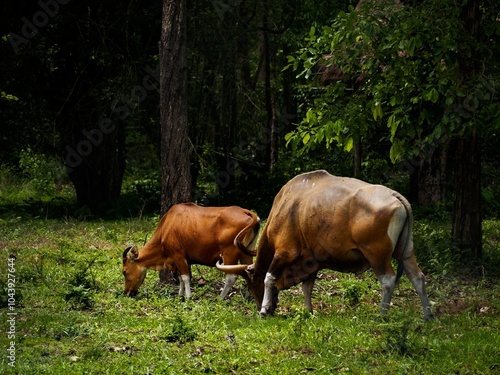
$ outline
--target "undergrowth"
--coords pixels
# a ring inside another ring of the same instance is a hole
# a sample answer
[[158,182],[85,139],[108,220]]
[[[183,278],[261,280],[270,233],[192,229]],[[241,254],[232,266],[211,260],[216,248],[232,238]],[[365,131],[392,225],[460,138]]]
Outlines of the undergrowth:
[[[159,217],[107,221],[61,220],[10,218],[0,222],[0,275],[6,275],[7,257],[16,255],[16,289],[22,296],[16,308],[16,368],[9,367],[5,353],[0,359],[0,373],[5,374],[123,374],[167,373],[172,374],[226,373],[243,374],[351,373],[362,374],[413,373],[488,373],[499,367],[500,291],[494,262],[484,261],[484,274],[468,273],[433,258],[445,251],[437,233],[447,226],[416,223],[416,242],[421,244],[418,258],[427,275],[429,296],[436,319],[430,322],[423,321],[419,300],[409,281],[404,276],[395,292],[389,314],[382,318],[379,312],[381,294],[380,285],[371,271],[358,276],[338,273],[326,270],[320,272],[313,293],[314,315],[305,310],[300,286],[282,292],[275,316],[261,320],[254,302],[243,299],[245,284],[239,279],[228,300],[220,301],[218,296],[223,285],[223,276],[217,270],[200,266],[193,267],[193,299],[183,302],[177,296],[178,286],[159,285],[157,273],[150,270],[137,298],[123,297],[123,277],[120,271],[122,250],[131,244],[142,245],[145,235],[151,236]],[[485,255],[495,254],[499,243],[493,241],[500,224],[491,220],[487,230],[492,236],[485,246]],[[0,328],[7,333],[7,310],[4,304]],[[4,333],[0,338],[0,347],[7,349],[10,341]]]

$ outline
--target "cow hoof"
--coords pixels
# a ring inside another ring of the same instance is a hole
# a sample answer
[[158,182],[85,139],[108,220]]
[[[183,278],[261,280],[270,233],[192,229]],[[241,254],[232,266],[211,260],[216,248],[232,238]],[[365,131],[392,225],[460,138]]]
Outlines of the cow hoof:
[[260,317],[265,317],[271,315],[270,308],[268,307],[262,307],[262,310],[261,308],[259,315],[260,313]]

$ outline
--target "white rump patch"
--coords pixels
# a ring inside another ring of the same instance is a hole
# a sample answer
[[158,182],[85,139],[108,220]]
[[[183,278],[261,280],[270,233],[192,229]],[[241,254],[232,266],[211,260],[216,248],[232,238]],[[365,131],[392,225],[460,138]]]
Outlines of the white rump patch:
[[394,214],[390,221],[388,228],[388,235],[391,240],[394,251],[401,232],[405,223],[407,215],[406,211],[403,205],[400,205],[394,212]]

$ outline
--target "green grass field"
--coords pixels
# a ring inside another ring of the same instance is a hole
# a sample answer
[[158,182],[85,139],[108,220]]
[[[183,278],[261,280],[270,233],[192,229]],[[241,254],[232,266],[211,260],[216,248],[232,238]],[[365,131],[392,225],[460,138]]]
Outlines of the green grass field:
[[[259,318],[254,302],[243,299],[244,282],[239,279],[229,301],[220,301],[218,295],[223,284],[223,276],[217,270],[199,266],[193,266],[193,300],[182,302],[177,296],[177,287],[157,285],[158,273],[151,270],[137,298],[125,298],[122,294],[121,255],[125,247],[132,244],[142,245],[145,236],[150,237],[157,224],[157,217],[108,221],[87,221],[71,219],[49,220],[43,218],[11,217],[0,219],[0,281],[1,291],[0,328],[0,374],[11,374],[321,374],[342,373],[367,374],[500,374],[500,290],[498,269],[500,222],[485,222],[485,263],[459,268],[443,255],[441,234],[447,231],[432,223],[416,222],[415,240],[423,268],[428,271],[428,290],[436,318],[428,323],[423,320],[418,297],[405,277],[396,291],[388,317],[382,318],[379,313],[380,287],[371,270],[360,276],[323,271],[312,294],[315,312],[312,316],[303,308],[303,298],[299,286],[281,293],[277,312],[273,318]],[[15,296],[9,301],[9,281],[15,284]]]

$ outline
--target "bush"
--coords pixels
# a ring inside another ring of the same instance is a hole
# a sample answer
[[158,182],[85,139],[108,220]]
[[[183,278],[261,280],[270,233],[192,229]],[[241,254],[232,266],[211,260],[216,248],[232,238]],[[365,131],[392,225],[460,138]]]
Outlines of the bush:
[[174,318],[170,325],[170,331],[164,336],[164,340],[168,342],[173,342],[184,343],[193,341],[196,337],[196,333],[193,328],[186,323],[183,319],[181,315],[177,314]]
[[64,293],[64,300],[69,303],[71,308],[76,309],[88,310],[92,308],[94,304],[94,296],[96,288],[95,283],[90,274],[89,271],[92,266],[93,262],[92,260],[87,267],[78,270],[71,276],[66,285],[66,289]]
[[157,173],[152,173],[140,179],[129,179],[125,181],[122,188],[121,203],[126,206],[126,209],[133,212],[136,211],[141,214],[147,212],[157,212],[159,208],[161,200],[161,176]]
[[60,189],[68,179],[65,167],[55,159],[43,154],[36,154],[29,148],[22,150],[20,154],[19,165],[22,174],[31,184],[35,191],[48,194],[52,194]]
[[342,281],[341,291],[343,296],[344,301],[346,305],[353,306],[357,305],[362,299],[365,292],[366,286],[361,282],[355,279],[350,279],[350,278]]
[[460,259],[456,259],[451,247],[451,231],[448,225],[440,225],[435,222],[428,222],[420,221],[414,223],[414,247],[418,262],[420,267],[430,271],[434,274],[439,274],[444,276],[452,272],[455,267],[458,263]]

